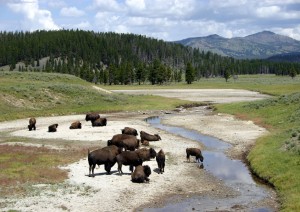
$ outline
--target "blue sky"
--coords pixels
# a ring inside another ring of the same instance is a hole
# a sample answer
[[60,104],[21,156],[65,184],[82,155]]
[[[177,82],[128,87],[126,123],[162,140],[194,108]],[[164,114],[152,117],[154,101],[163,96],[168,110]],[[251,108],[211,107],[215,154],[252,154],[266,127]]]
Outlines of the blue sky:
[[282,35],[286,35],[298,40],[300,40],[300,0],[185,0],[0,0],[0,31],[27,31],[42,30],[73,29],[92,30],[98,32],[106,32],[129,33],[140,34],[168,41],[180,40],[185,38],[192,37],[206,36],[212,34],[217,34],[227,38],[244,36],[265,30],[269,30]]

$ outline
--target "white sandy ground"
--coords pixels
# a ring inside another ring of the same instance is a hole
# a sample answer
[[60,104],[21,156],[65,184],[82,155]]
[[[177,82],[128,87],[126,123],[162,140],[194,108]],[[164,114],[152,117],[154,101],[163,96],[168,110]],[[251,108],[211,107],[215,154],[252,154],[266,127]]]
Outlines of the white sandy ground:
[[[126,126],[135,128],[139,131],[144,130],[150,133],[159,133],[163,141],[151,142],[151,147],[158,151],[162,148],[167,155],[165,174],[158,174],[156,161],[152,160],[144,163],[151,167],[150,183],[140,184],[131,183],[128,166],[123,166],[123,176],[117,173],[117,165],[113,166],[111,175],[106,175],[103,166],[94,170],[98,175],[93,178],[88,176],[88,162],[86,157],[77,162],[61,168],[69,171],[69,179],[60,184],[50,185],[36,185],[29,196],[21,198],[4,198],[0,196],[0,211],[12,209],[24,211],[132,211],[139,207],[150,203],[158,205],[166,198],[172,195],[180,195],[187,197],[197,194],[202,194],[221,197],[231,196],[237,194],[229,188],[224,186],[222,182],[212,176],[203,169],[199,169],[196,163],[187,163],[185,157],[185,148],[190,147],[206,148],[197,142],[176,136],[152,127],[142,119],[155,115],[163,115],[164,113],[147,111],[138,113],[120,113],[100,115],[108,118],[108,127],[92,128],[90,122],[84,121],[85,115],[78,115],[37,118],[37,130],[29,132],[27,128],[28,119],[24,119],[0,123],[0,131],[9,133],[17,142],[20,137],[39,139],[31,144],[26,141],[26,145],[43,145],[43,139],[47,139],[44,143],[49,146],[49,139],[55,139],[53,147],[61,141],[73,143],[83,142],[106,147],[106,142],[115,134],[120,133],[122,128]],[[265,129],[259,127],[248,121],[237,120],[230,116],[223,114],[214,115],[202,108],[198,108],[196,113],[188,110],[171,116],[165,116],[163,122],[196,130],[220,138],[235,145],[234,154],[238,155],[249,145],[253,144],[256,139],[266,133]],[[69,130],[70,123],[77,120],[82,121],[83,127],[79,130]],[[54,133],[47,133],[47,125],[58,123],[58,131]],[[270,205],[274,204],[274,194],[270,194]]]
[[185,100],[205,102],[218,103],[240,102],[241,101],[252,101],[264,99],[270,96],[262,94],[256,92],[240,89],[152,89],[150,90],[113,90],[114,92],[127,94],[140,95],[156,95],[166,97],[176,98]]

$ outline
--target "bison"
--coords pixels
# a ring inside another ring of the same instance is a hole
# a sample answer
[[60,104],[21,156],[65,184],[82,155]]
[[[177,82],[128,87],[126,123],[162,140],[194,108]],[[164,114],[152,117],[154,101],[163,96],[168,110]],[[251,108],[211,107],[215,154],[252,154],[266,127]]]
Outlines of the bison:
[[149,182],[149,177],[151,174],[151,170],[149,166],[147,165],[143,165],[145,166],[138,165],[140,166],[137,166],[131,176],[131,178],[132,182],[139,183],[143,183],[145,181]]
[[107,124],[107,119],[105,118],[99,118],[97,119],[93,121],[92,120],[92,125],[93,127],[102,126],[106,126]]
[[161,137],[157,134],[152,135],[147,133],[148,132],[140,131],[140,136],[142,143],[144,140],[151,141],[156,141],[161,140]]
[[153,148],[147,149],[148,148],[144,148],[140,149],[136,150],[136,151],[140,158],[144,161],[150,161],[151,158],[155,158],[156,156],[156,152]]
[[36,119],[35,118],[31,118],[29,119],[29,123],[28,127],[29,131],[33,130],[31,129],[36,130],[36,125],[35,127],[36,123]]
[[[111,146],[102,148],[103,149],[98,149],[91,152],[88,149],[88,154],[89,172],[89,176],[95,176],[94,175],[94,171],[96,164],[100,166],[100,165],[104,164],[105,165],[105,169],[108,174],[110,174],[111,169],[114,165],[116,162],[116,156],[122,152],[122,149],[114,145]],[[92,175],[91,174],[92,171]]]
[[125,149],[125,151],[129,150],[130,151],[134,151],[134,150],[139,148],[140,142],[140,140],[135,138],[126,138],[128,139],[124,139],[121,144],[120,146],[123,146]]
[[142,165],[143,161],[139,156],[136,151],[125,151],[116,156],[118,157],[117,158],[118,168],[119,173],[123,174],[122,169],[122,165],[129,165],[130,167],[130,171],[133,172],[133,167],[135,166]]
[[148,146],[149,146],[149,141],[145,140],[140,142],[143,144],[141,145]]
[[73,122],[69,128],[70,129],[81,129],[82,127],[81,122],[80,121],[77,121]]
[[48,132],[56,132],[57,130],[58,124],[53,124],[48,127]]
[[124,129],[121,129],[122,134],[132,135],[137,136],[138,134],[137,130],[133,128],[129,127],[125,127]]
[[203,158],[204,159],[202,155],[201,150],[198,148],[187,148],[186,151],[187,156],[186,156],[188,161],[190,161],[190,156],[194,156],[196,157],[196,161],[199,162],[199,159],[202,163],[203,162]]
[[87,121],[91,121],[92,122],[101,117],[100,116],[98,113],[89,113],[87,114],[86,115],[85,121],[86,120]]
[[164,172],[165,162],[165,154],[163,150],[162,149],[157,153],[156,157],[157,165],[158,165],[159,173],[163,174],[162,173]]
[[130,139],[135,140],[138,142],[137,140],[138,140],[135,136],[131,135],[123,134],[117,134],[113,136],[111,140],[108,140],[107,144],[108,146],[111,145],[115,145],[120,147],[124,147],[124,143],[122,142],[126,139]]

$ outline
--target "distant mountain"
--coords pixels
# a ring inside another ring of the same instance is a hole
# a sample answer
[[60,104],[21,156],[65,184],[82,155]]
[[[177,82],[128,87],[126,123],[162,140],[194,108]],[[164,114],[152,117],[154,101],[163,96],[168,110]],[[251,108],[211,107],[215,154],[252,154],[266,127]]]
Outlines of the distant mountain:
[[274,55],[293,52],[300,52],[300,41],[291,38],[286,36],[276,34],[272,32],[268,31],[261,32],[244,37],[237,37],[229,39],[220,36],[215,34],[204,37],[189,38],[175,42],[180,43],[186,46],[191,46],[191,47],[206,51],[210,51],[224,56],[229,56],[240,59],[264,59]]
[[291,53],[287,53],[275,55],[268,58],[267,60],[277,62],[296,62],[300,63],[300,52],[293,52]]

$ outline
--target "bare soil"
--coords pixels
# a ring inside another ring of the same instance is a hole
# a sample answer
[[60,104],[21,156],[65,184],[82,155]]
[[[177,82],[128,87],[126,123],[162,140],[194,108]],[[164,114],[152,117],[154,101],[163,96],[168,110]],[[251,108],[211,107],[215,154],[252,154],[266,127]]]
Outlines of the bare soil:
[[[231,116],[224,114],[214,114],[202,107],[197,109],[197,114],[194,110],[183,110],[179,112],[169,111],[147,111],[131,113],[127,112],[110,114],[100,114],[108,119],[108,125],[104,127],[92,127],[90,122],[85,122],[85,114],[79,115],[37,118],[37,131],[31,131],[27,130],[28,119],[18,120],[0,123],[0,131],[14,137],[19,144],[18,138],[24,137],[31,138],[33,142],[22,143],[26,145],[43,145],[49,148],[64,148],[59,142],[74,144],[86,145],[103,147],[114,134],[121,133],[121,129],[126,126],[135,128],[139,131],[143,130],[152,133],[159,133],[163,140],[149,143],[157,152],[162,148],[167,155],[165,173],[157,174],[157,165],[155,159],[144,163],[150,166],[152,171],[149,183],[140,184],[132,183],[128,166],[123,166],[123,175],[118,174],[116,164],[112,169],[112,174],[107,175],[103,166],[95,169],[96,177],[88,177],[88,162],[86,157],[77,162],[61,168],[69,171],[69,178],[64,183],[51,185],[45,184],[35,185],[30,195],[23,197],[0,198],[0,211],[13,210],[30,211],[133,211],[143,205],[162,205],[165,199],[175,195],[185,198],[202,194],[223,197],[238,195],[235,191],[225,186],[222,181],[212,176],[203,169],[199,169],[197,164],[193,162],[189,163],[186,161],[185,148],[192,147],[206,148],[199,143],[154,128],[143,120],[148,117],[158,115],[162,116],[166,113],[174,113],[174,116],[169,116],[162,120],[166,123],[196,130],[205,134],[212,135],[230,143],[234,146],[229,153],[234,157],[239,157],[259,137],[267,133],[265,129],[255,125],[251,122],[238,120]],[[70,123],[78,119],[83,125],[81,130],[69,130]],[[54,133],[47,133],[47,126],[58,122],[58,131]],[[218,94],[223,97],[223,91]],[[0,143],[3,143],[0,136]],[[183,96],[188,95],[183,92]],[[53,139],[53,144],[49,143]],[[275,204],[272,200],[270,204]]]

